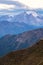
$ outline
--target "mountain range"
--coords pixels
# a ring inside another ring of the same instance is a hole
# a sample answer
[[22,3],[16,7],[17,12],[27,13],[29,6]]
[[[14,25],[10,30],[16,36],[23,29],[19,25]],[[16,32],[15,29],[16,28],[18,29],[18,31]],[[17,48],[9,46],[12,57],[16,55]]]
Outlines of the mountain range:
[[18,34],[26,31],[35,29],[39,28],[43,28],[43,16],[38,14],[39,13],[37,13],[33,11],[25,11],[21,13],[20,14],[11,16],[7,15],[0,15],[0,37],[1,37],[8,34]]
[[22,33],[26,31],[38,28],[38,27],[31,25],[26,24],[21,22],[13,22],[4,21],[0,22],[0,37],[1,37],[8,34],[16,34],[14,35]]
[[0,57],[1,57],[9,53],[10,52],[22,49],[30,47],[40,40],[41,39],[43,39],[43,28],[41,28],[39,29],[33,30],[25,32],[15,35],[6,35],[1,38],[0,39]]
[[41,40],[39,41],[31,47],[26,49],[21,50],[13,52],[12,52],[1,58],[0,59],[0,65],[43,65],[43,40]]
[[[36,23],[39,24],[39,22],[42,26],[43,20],[43,15],[36,13],[38,12],[32,11],[24,11],[20,13],[15,15],[16,14],[12,15],[6,15],[8,14],[4,15],[0,15],[0,23],[2,21],[15,22],[22,22],[23,24],[23,22],[29,25],[30,23],[32,26],[32,23]],[[41,22],[42,20],[42,24]]]

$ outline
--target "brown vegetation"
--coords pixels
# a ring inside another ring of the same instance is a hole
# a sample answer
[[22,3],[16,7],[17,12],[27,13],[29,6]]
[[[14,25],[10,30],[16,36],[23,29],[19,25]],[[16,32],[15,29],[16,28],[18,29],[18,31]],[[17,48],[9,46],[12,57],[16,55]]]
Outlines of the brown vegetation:
[[26,48],[28,49],[21,50],[14,52],[12,52],[2,58],[0,58],[0,65],[43,65],[43,40],[40,41],[36,44],[31,47],[32,48]]

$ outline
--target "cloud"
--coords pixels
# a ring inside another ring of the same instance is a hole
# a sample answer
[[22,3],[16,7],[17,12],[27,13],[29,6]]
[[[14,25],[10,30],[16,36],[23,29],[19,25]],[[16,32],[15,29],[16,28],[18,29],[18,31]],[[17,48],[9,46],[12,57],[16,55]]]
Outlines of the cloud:
[[[23,9],[25,9],[25,5],[22,4],[23,4],[15,0],[15,1],[12,1],[12,0],[0,0],[0,11],[4,9],[4,10],[6,11],[6,10],[14,11],[15,12],[15,11],[18,11]],[[12,10],[10,10],[11,8]],[[5,9],[7,9],[5,10]],[[4,11],[3,12],[4,12]]]
[[35,8],[43,8],[43,0],[11,0],[13,1],[17,1],[29,7],[34,9]]
[[16,7],[13,5],[1,4],[0,5],[0,10],[3,9],[12,9]]
[[13,0],[15,1],[11,0],[0,0],[0,15],[3,14],[13,14],[21,12],[25,10],[26,10],[25,5],[19,2],[20,1]]
[[0,0],[0,4],[5,4],[10,6],[11,5],[17,6],[15,7],[17,8],[20,9],[18,8],[23,8],[24,6],[24,8],[28,7],[29,8],[34,8],[32,9],[37,8],[43,8],[43,0]]
[[11,5],[15,5],[19,7],[23,7],[24,5],[17,1],[8,0],[10,1],[6,0],[3,0],[5,1],[0,1],[0,4],[4,4]]
[[[8,13],[12,13],[19,12],[26,10],[31,10],[32,7],[32,9],[37,8],[43,8],[43,0],[0,0],[0,12],[4,13],[4,12]],[[39,12],[39,11],[38,10],[38,12]],[[36,15],[36,14],[35,13],[35,15]]]

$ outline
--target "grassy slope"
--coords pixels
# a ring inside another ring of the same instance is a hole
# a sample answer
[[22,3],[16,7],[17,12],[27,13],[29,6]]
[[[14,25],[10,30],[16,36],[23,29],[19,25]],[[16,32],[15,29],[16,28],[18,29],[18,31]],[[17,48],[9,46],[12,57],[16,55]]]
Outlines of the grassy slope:
[[2,58],[0,60],[0,65],[43,65],[43,40],[40,41],[36,44],[34,45],[30,48],[29,48],[22,50],[10,53]]

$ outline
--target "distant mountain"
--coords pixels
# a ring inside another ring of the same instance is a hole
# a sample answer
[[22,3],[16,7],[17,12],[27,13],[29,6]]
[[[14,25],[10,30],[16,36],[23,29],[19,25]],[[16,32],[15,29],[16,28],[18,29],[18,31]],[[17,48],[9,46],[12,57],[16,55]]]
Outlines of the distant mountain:
[[14,19],[15,22],[23,22],[29,25],[31,25],[33,24],[30,24],[32,20],[33,21],[35,22],[36,19],[32,12],[23,12],[20,14],[15,16]]
[[42,40],[38,42],[31,47],[23,50],[15,51],[17,52],[12,52],[8,54],[2,58],[0,58],[0,65],[43,65],[43,40]]
[[43,16],[38,15],[36,12],[32,11],[25,11],[21,13],[20,14],[11,16],[9,15],[1,15],[0,18],[0,37],[1,37],[7,34],[18,34],[26,31],[35,29],[40,27],[41,28],[42,27],[43,29]]
[[38,28],[38,27],[31,25],[26,24],[23,22],[24,23],[20,22],[11,22],[5,21],[1,21],[0,24],[0,37],[1,37],[8,34],[19,34],[26,31]]
[[22,49],[27,48],[33,45],[38,41],[41,39],[43,39],[43,28],[39,28],[41,29],[37,29],[35,30],[29,31],[16,35],[6,35],[1,38],[0,39],[0,56],[3,56],[12,51],[14,51]]
[[4,21],[13,22],[20,22],[25,23],[29,25],[35,25],[36,23],[36,26],[39,25],[41,26],[43,22],[43,16],[34,11],[25,11],[23,12],[22,12],[16,15],[10,16],[12,15],[4,15],[0,16],[0,21]]

